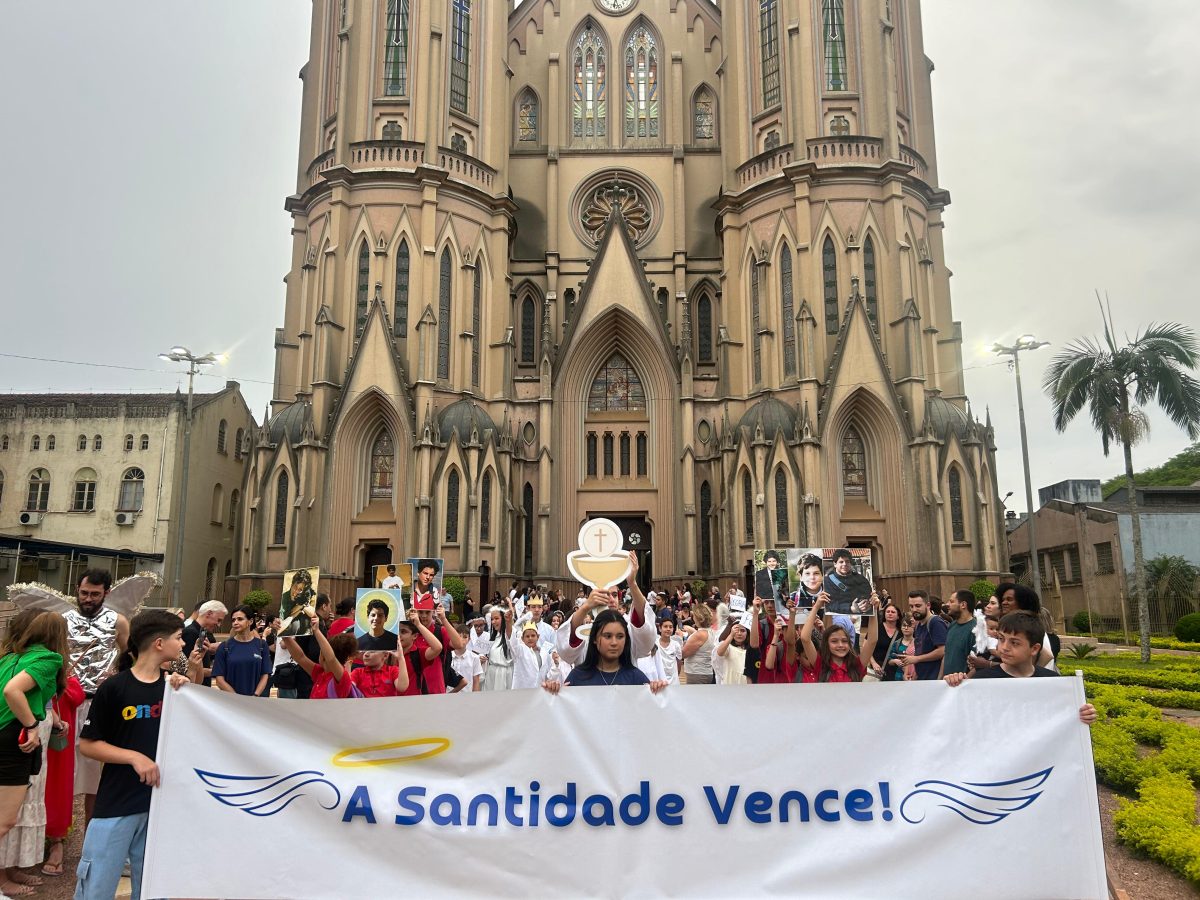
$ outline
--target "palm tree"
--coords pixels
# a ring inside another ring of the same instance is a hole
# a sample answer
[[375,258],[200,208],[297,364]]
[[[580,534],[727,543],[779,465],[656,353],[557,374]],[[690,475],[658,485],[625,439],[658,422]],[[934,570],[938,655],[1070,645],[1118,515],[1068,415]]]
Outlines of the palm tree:
[[1043,387],[1052,401],[1055,428],[1062,433],[1086,404],[1094,427],[1099,433],[1106,457],[1114,440],[1122,445],[1132,526],[1135,578],[1142,661],[1150,660],[1150,627],[1145,564],[1132,458],[1132,446],[1148,433],[1148,419],[1142,407],[1153,400],[1193,441],[1200,436],[1200,383],[1188,373],[1200,364],[1200,345],[1192,328],[1176,323],[1153,324],[1122,346],[1117,346],[1110,312],[1100,305],[1105,339],[1082,338],[1069,345],[1054,358],[1043,379]]

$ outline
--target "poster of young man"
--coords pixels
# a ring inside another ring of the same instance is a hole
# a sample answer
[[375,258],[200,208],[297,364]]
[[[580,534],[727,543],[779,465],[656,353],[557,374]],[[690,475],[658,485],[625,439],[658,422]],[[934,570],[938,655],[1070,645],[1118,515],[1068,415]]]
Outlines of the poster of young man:
[[386,565],[377,565],[374,569],[374,584],[376,588],[387,590],[399,590],[403,592],[412,585],[414,580],[411,562],[394,562]]
[[777,612],[784,610],[784,601],[791,592],[785,555],[786,551],[781,551],[774,549],[756,550],[754,555],[755,577],[754,596],[772,604]]
[[824,552],[828,561],[822,586],[831,599],[825,611],[833,615],[873,615],[870,599],[873,588],[871,577],[872,562],[869,548],[841,548],[830,551],[826,548]]
[[412,588],[408,593],[412,599],[412,603],[415,608],[417,600],[428,595],[431,600],[435,599],[435,587],[437,596],[440,597],[443,584],[443,560],[439,558],[411,558],[407,561],[411,566],[413,575]]
[[355,634],[360,652],[367,650],[379,650],[394,651],[398,645],[398,623],[404,616],[404,598],[400,590],[386,590],[378,588],[359,588],[356,595]]
[[320,573],[319,567],[307,567],[284,572],[282,597],[279,614],[282,620],[279,635],[284,636],[297,636],[309,634],[311,630],[309,619],[315,612],[314,608]]
[[797,606],[797,623],[803,622],[823,588],[825,573],[825,563],[821,547],[808,549],[791,549],[787,551],[789,580],[794,589],[788,599]]

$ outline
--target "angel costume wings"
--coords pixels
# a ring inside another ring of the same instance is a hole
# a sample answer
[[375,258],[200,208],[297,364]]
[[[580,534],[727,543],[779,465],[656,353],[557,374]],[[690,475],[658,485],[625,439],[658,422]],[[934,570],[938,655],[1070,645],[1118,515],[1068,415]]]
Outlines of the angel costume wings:
[[[105,607],[130,619],[141,609],[147,596],[161,583],[159,576],[153,572],[143,571],[119,580],[106,595],[104,603]],[[57,612],[61,614],[78,610],[76,600],[42,583],[31,582],[9,585],[7,598],[19,609],[36,609]]]

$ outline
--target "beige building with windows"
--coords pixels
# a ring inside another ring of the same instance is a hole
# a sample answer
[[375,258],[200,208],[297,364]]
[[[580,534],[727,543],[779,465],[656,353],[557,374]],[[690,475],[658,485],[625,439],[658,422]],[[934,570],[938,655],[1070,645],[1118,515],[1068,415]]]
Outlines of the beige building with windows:
[[[179,394],[0,394],[0,584],[39,581],[72,595],[79,573],[92,566],[110,570],[116,578],[147,569],[160,573],[165,583],[147,602],[166,604],[170,598],[182,481],[182,455],[186,396]],[[241,494],[248,450],[256,425],[234,381],[218,392],[194,395],[180,606],[188,606],[200,599],[224,598],[224,578],[235,574],[236,523],[240,521]]]
[[318,564],[335,582],[362,583],[372,564],[415,555],[443,556],[449,572],[471,575],[486,561],[495,576],[566,580],[564,557],[589,516],[615,517],[643,557],[643,581],[738,575],[756,547],[866,545],[888,587],[931,586],[941,592],[1007,569],[990,426],[973,418],[964,393],[960,326],[952,316],[941,215],[950,198],[938,181],[930,92],[931,64],[923,52],[919,0],[774,0],[716,5],[706,0],[528,0],[516,7],[476,0],[314,0],[309,59],[304,67],[297,191],[286,201],[293,218],[294,249],[277,349],[275,398],[252,459],[242,569],[270,579],[287,567]]

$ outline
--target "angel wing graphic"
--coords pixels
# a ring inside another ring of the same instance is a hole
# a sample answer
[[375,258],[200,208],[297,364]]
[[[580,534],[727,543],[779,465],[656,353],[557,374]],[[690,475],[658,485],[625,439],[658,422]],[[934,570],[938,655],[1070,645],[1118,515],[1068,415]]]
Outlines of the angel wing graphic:
[[8,599],[19,609],[34,609],[55,612],[61,614],[78,609],[73,599],[46,585],[36,582],[11,584],[7,589]]
[[[248,814],[259,817],[272,816],[282,811],[293,802],[305,796],[311,796],[323,809],[332,810],[340,804],[340,792],[337,787],[323,777],[323,773],[315,770],[298,771],[287,775],[250,776],[222,774],[194,768],[198,777],[208,788],[208,793],[215,799],[228,806],[240,809]],[[332,799],[328,804],[321,802],[321,796]]]
[[[130,619],[140,610],[146,598],[161,582],[158,574],[148,571],[143,571],[122,579],[115,583],[105,598],[105,606]],[[78,609],[75,599],[41,583],[31,582],[10,585],[7,589],[9,600],[19,609],[39,609],[64,614]]]
[[961,784],[939,780],[927,780],[918,782],[913,790],[901,801],[900,812],[905,821],[914,824],[924,821],[929,807],[941,807],[950,810],[973,824],[986,825],[996,824],[1012,814],[1029,806],[1043,793],[1041,789],[1053,770],[1053,766],[1025,776],[1005,781],[985,783],[967,782]]

